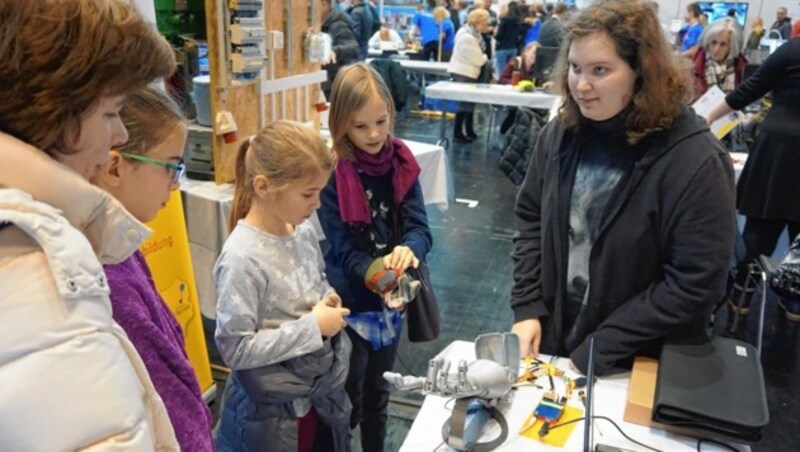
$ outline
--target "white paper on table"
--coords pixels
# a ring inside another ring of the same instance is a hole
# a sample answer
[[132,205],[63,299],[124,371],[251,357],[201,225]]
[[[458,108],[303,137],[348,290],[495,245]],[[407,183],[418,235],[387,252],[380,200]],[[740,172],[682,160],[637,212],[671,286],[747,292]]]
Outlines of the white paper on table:
[[397,43],[396,43],[392,41],[380,41],[379,46],[380,50],[385,51],[392,51],[399,50]]
[[[706,91],[692,106],[697,114],[707,119],[710,112],[719,102],[724,101],[726,94],[716,85]],[[739,123],[743,120],[744,116],[741,112],[736,111],[719,119],[710,125],[711,132],[719,139],[723,138],[726,135]]]

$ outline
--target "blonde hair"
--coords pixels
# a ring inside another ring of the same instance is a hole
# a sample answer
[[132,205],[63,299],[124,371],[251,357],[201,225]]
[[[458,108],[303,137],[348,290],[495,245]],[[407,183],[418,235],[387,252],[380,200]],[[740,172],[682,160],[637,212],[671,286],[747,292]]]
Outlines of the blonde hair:
[[482,8],[477,8],[470,13],[469,14],[467,20],[467,24],[473,26],[481,22],[488,21],[490,16],[488,12]]
[[229,220],[229,230],[233,230],[238,221],[246,216],[252,204],[255,177],[261,175],[266,177],[271,187],[278,190],[282,189],[293,183],[298,182],[322,173],[330,173],[333,167],[334,159],[318,132],[295,121],[279,120],[263,128],[250,138],[242,142],[237,153],[235,164],[235,191],[232,209]]
[[185,117],[172,97],[161,89],[151,85],[136,92],[128,97],[120,113],[121,119],[129,134],[129,140],[116,150],[132,154],[143,155],[167,140],[178,129],[186,126]]
[[4,96],[0,105],[0,129],[44,151],[68,154],[75,152],[67,141],[68,133],[79,136],[82,116],[95,107],[101,96],[127,94],[137,91],[157,78],[170,76],[175,70],[175,55],[166,40],[125,0],[51,0],[21,1],[3,0],[0,5],[0,84]]
[[433,11],[433,16],[438,24],[442,22],[446,19],[450,17],[450,15],[449,11],[445,8],[441,6],[437,6]]
[[329,127],[333,140],[333,148],[336,154],[340,158],[352,161],[355,159],[347,134],[353,123],[353,117],[373,96],[377,96],[386,103],[389,120],[389,126],[390,132],[394,123],[395,108],[391,93],[380,74],[371,65],[364,63],[357,63],[343,68],[338,72],[331,89],[331,104],[329,116]]

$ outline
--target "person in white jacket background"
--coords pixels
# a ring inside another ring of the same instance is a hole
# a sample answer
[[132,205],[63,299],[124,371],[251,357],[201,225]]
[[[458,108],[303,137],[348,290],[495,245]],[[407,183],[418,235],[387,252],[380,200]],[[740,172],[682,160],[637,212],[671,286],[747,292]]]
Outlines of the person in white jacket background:
[[[490,16],[486,9],[479,8],[472,11],[468,16],[466,25],[461,27],[456,35],[454,49],[448,65],[448,70],[454,81],[472,83],[479,81],[483,66],[489,63],[482,34],[490,29]],[[477,138],[473,127],[475,103],[459,102],[455,120],[453,138],[455,143],[469,143]],[[492,72],[489,66],[486,70]]]
[[118,115],[127,94],[175,71],[174,55],[167,42],[124,0],[50,0],[32,1],[0,0],[0,177],[0,389],[0,449],[14,451],[103,450],[178,450],[178,446],[168,416],[138,354],[120,327],[114,323],[102,263],[117,263],[131,255],[151,232],[105,192],[87,182],[108,158],[110,149],[127,141],[127,132]]

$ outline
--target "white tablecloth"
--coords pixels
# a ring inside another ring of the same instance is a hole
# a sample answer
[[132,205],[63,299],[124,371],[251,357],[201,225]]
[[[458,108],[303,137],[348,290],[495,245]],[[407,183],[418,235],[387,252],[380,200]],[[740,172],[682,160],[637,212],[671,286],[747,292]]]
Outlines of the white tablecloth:
[[735,178],[737,182],[740,176],[748,157],[748,153],[729,152],[732,159],[735,172]]
[[[440,81],[427,86],[425,92],[426,97],[433,99],[438,99],[486,104],[498,106],[525,107],[537,109],[548,110],[550,120],[556,116],[560,102],[560,96],[542,91],[526,92],[521,92],[508,85],[466,83],[447,81]],[[491,135],[494,127],[494,113],[491,113],[487,136],[487,146],[491,141]],[[441,138],[445,138],[445,117],[443,113],[441,120],[440,134]],[[444,112],[445,102],[442,106]]]
[[497,105],[511,106],[550,110],[556,104],[560,97],[555,94],[540,91],[528,92],[521,92],[508,85],[465,83],[446,81],[441,81],[429,85],[426,89],[426,96],[430,98]]
[[[209,318],[216,318],[216,294],[213,283],[213,267],[228,235],[227,224],[234,192],[233,184],[218,185],[213,182],[182,179],[181,185],[190,249],[202,314]],[[419,178],[426,205],[433,205],[443,209],[447,208],[449,200],[449,168],[445,151],[442,147],[426,143],[404,140],[416,158],[421,168],[421,173]],[[324,238],[318,219],[315,214],[311,219],[320,238]]]
[[[394,61],[401,65],[406,70],[420,73],[424,75],[433,75],[437,76],[448,77],[449,75],[447,70],[449,63],[445,62],[428,61],[403,58],[390,58]],[[369,62],[373,59],[369,57],[366,61]]]
[[[623,417],[630,374],[626,374],[598,379],[594,387],[594,416],[607,416],[614,420],[627,435],[640,442],[665,451],[696,451],[697,440],[679,436],[663,431],[625,422]],[[578,421],[564,448],[557,448],[519,435],[518,431],[540,400],[545,390],[524,385],[516,390],[511,407],[504,413],[509,425],[509,437],[496,451],[578,451],[582,450],[584,425],[583,421]],[[450,414],[453,403],[451,399],[437,396],[427,396],[400,450],[406,452],[435,451],[439,452],[455,450],[444,446],[436,447],[442,444],[441,427]],[[606,420],[594,420],[594,442],[637,451],[645,449],[628,441]],[[456,369],[457,359],[475,360],[474,342],[454,341],[439,354],[453,362],[451,369]],[[559,368],[568,369],[567,359],[560,358],[555,361]],[[703,444],[703,451],[726,450]],[[490,429],[485,439],[496,438],[496,432]],[[740,451],[750,451],[747,446],[736,445]]]
[[449,62],[441,62],[407,59],[395,59],[395,61],[401,65],[404,69],[411,71],[418,72],[430,75],[447,76],[449,75],[447,70]]

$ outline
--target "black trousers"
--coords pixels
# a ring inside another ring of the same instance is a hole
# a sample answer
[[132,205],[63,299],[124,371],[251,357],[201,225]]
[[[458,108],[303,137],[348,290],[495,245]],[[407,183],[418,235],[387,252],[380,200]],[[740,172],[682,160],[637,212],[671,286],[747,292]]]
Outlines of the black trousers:
[[[433,60],[436,61],[438,56],[438,49],[439,41],[431,41],[423,45],[421,53],[421,59],[425,61]],[[448,50],[442,49],[441,56],[441,62],[448,62],[452,54],[452,49]]]
[[388,417],[388,403],[390,395],[390,385],[383,377],[383,372],[392,370],[400,338],[399,333],[394,343],[379,350],[373,350],[371,344],[360,336],[348,326],[346,331],[352,342],[352,349],[349,373],[346,385],[346,389],[353,406],[351,418],[351,429],[360,424],[361,440],[363,452],[383,452],[386,433],[386,425]]
[[753,262],[761,255],[771,256],[784,229],[788,228],[790,241],[794,239],[800,231],[800,222],[794,222],[786,220],[770,220],[753,217],[747,217],[745,226],[742,235],[746,248],[746,254],[745,258],[737,263],[736,274],[736,284],[741,287],[744,285],[747,273],[748,265]]

